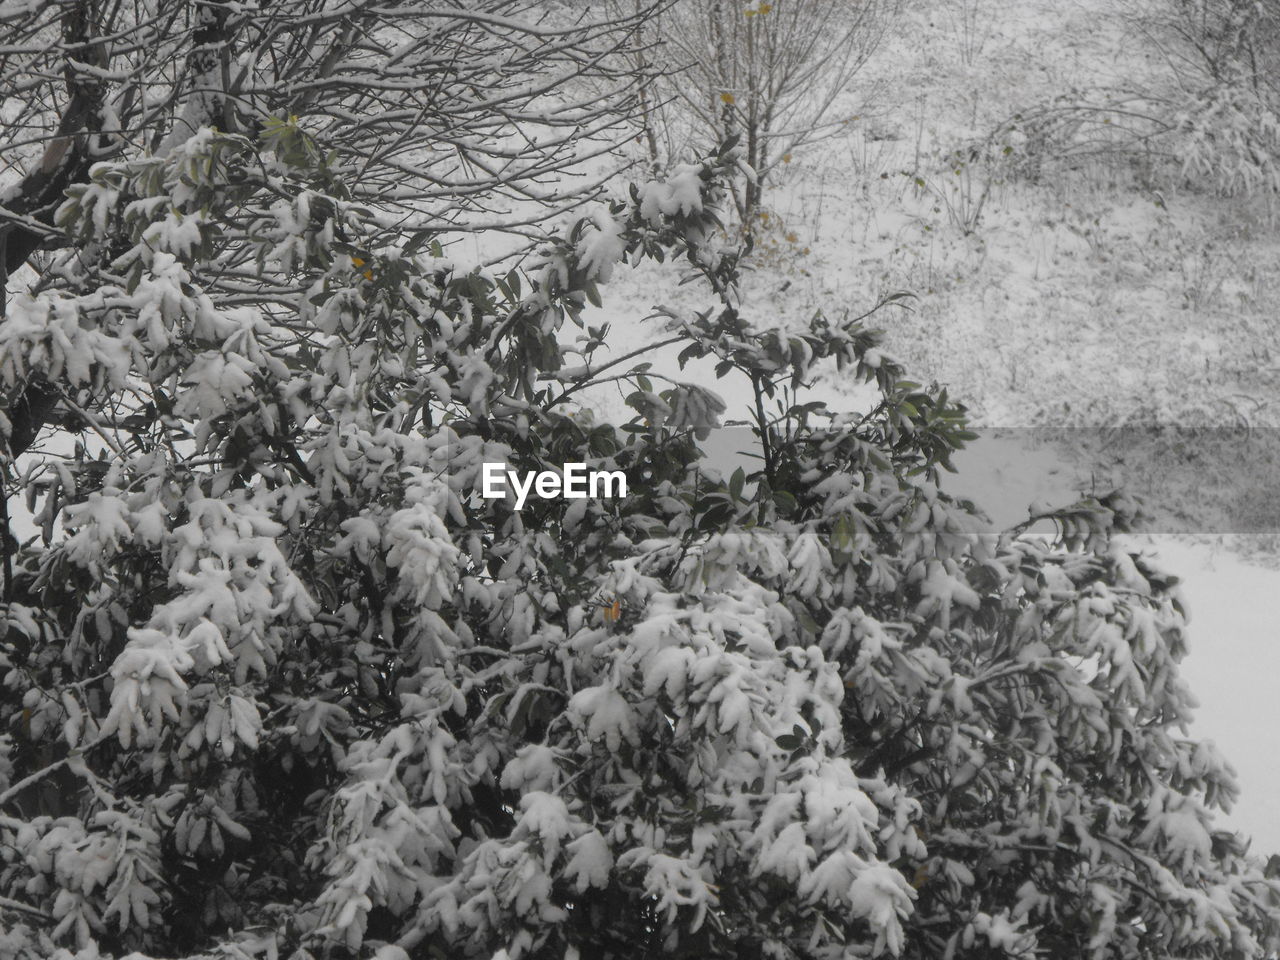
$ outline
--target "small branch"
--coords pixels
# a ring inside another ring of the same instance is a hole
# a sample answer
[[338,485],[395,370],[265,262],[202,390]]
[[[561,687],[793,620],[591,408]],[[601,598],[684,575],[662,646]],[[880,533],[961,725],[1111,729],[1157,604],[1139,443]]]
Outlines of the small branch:
[[82,759],[83,755],[108,739],[112,735],[108,734],[100,736],[90,744],[74,750],[64,757],[19,781],[0,793],[0,807],[7,803],[29,787],[65,766]]
[[53,917],[43,911],[31,906],[6,897],[0,896],[0,909],[13,910],[28,914],[50,922],[54,919]]
[[7,475],[7,465],[0,469],[0,547],[3,551],[3,601],[7,604],[13,601],[13,548],[16,544],[11,532],[8,504]]
[[757,421],[765,464],[765,474],[772,488],[775,478],[775,466],[772,448],[769,437],[769,423],[764,411],[762,393],[760,383],[760,375],[753,371],[751,375]]
[[573,393],[585,386],[589,386],[596,382],[594,378],[605,370],[638,356],[674,344],[686,338],[682,335],[669,338],[631,351],[615,359],[587,371],[553,401],[547,407],[554,406],[562,402]]
[[126,457],[126,453],[118,441],[107,433],[105,428],[100,424],[94,416],[77,404],[63,391],[61,396],[62,402],[81,417],[112,451],[122,458]]

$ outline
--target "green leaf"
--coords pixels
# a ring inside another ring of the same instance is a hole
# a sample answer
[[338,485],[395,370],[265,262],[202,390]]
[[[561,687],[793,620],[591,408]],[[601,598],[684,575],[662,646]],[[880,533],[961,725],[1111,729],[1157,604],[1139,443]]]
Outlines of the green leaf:
[[801,607],[796,611],[797,619],[804,630],[811,636],[819,636],[822,631],[819,625],[804,607]]
[[133,294],[137,289],[141,282],[143,271],[143,265],[141,260],[137,260],[130,271],[126,286],[126,293]]
[[410,235],[404,246],[403,251],[404,255],[408,256],[412,256],[420,250],[423,246],[428,244],[433,235],[434,231],[426,229],[416,231]]

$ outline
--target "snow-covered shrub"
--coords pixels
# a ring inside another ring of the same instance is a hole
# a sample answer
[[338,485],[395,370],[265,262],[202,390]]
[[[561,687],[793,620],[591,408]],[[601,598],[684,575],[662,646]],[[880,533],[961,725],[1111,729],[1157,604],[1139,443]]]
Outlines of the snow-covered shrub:
[[1185,176],[1225,194],[1275,193],[1280,187],[1280,4],[1275,0],[1160,0],[1144,5],[1138,21],[1148,42],[1154,45],[1167,65],[1171,81],[1161,90],[1150,91],[1170,129],[1164,139]]
[[1092,158],[1129,164],[1144,181],[1171,180],[1224,194],[1275,194],[1280,186],[1280,4],[1275,0],[1144,0],[1115,10],[1130,34],[1136,70],[1104,85],[1071,89],[1047,102],[1025,108],[995,131],[992,140],[1009,146],[1016,169],[1036,179],[1046,167],[1074,169]]
[[[973,534],[972,514],[938,490],[937,473],[967,436],[962,407],[907,380],[863,321],[816,318],[807,332],[784,336],[737,302],[737,250],[721,248],[723,185],[741,163],[733,146],[583,216],[524,269],[500,276],[447,259],[429,236],[399,237],[394,214],[350,199],[322,149],[284,120],[255,140],[205,129],[163,158],[101,163],[60,209],[59,223],[81,241],[48,284],[8,304],[0,372],[8,396],[39,375],[85,419],[76,455],[26,462],[22,485],[40,530],[7,563],[0,619],[0,957],[203,956],[280,958],[873,957],[1265,955],[1278,891],[1210,819],[1236,789],[1222,759],[1184,734],[1191,700],[1176,670],[1185,640],[1173,580],[1112,542],[1132,513],[1119,498],[1061,510],[1057,540]],[[653,371],[598,359],[604,338],[582,311],[618,263],[679,256],[710,293],[706,311],[665,315],[665,337],[755,383],[763,468],[723,479],[701,466],[699,443],[724,407],[704,383],[655,388]],[[502,501],[478,497],[482,462],[539,470],[574,461],[628,474],[628,499]],[[861,417],[836,416],[796,395],[824,362],[876,386],[881,402]],[[568,399],[588,383],[625,381],[637,417],[619,426],[575,417]],[[244,286],[243,301],[206,292],[229,272]]]
[[1277,90],[1265,90],[1237,71],[1206,85],[1180,105],[1172,117],[1173,131],[1171,138],[1175,155],[1181,163],[1183,174],[1194,180],[1207,183],[1223,194],[1280,193],[1280,97]]

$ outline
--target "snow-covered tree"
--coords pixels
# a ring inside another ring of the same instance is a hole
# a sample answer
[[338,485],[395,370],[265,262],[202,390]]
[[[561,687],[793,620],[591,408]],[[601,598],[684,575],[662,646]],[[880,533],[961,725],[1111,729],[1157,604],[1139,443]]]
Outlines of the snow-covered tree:
[[[275,0],[271,3],[174,0],[61,0],[0,5],[0,277],[37,271],[48,283],[50,257],[74,241],[53,219],[68,187],[85,182],[94,162],[167,155],[203,127],[257,139],[267,117],[298,118],[299,125],[323,141],[327,164],[353,202],[376,202],[380,216],[409,230],[487,237],[486,252],[497,257],[543,238],[545,223],[593,198],[620,164],[609,160],[619,141],[629,136],[628,116],[642,106],[634,95],[643,75],[626,56],[650,11],[643,3],[625,15],[549,13],[542,0],[388,0]],[[15,412],[11,445],[25,448],[45,422],[65,414],[55,394],[35,381]],[[214,302],[248,305],[250,284],[235,250],[223,249],[224,270],[204,284]],[[267,287],[266,301],[296,294],[297,288]]]
[[[735,203],[740,222],[748,224],[760,204],[767,181],[805,147],[847,129],[851,116],[862,111],[869,98],[864,94],[851,109],[847,99],[857,76],[895,21],[901,8],[898,0],[757,0],[677,0],[661,7],[648,27],[659,46],[659,55],[679,66],[678,71],[644,71],[640,89],[646,100],[643,131],[651,162],[658,164],[681,156],[691,143],[739,137],[746,160],[756,175],[736,184]],[[619,16],[633,12],[635,0],[609,0]],[[655,57],[641,44],[634,64],[647,69]]]
[[[75,444],[38,444],[6,463],[6,517],[28,511],[35,533],[6,555],[0,623],[0,958],[164,956],[418,958],[730,957],[1263,956],[1275,948],[1276,886],[1210,818],[1236,790],[1222,760],[1185,735],[1191,699],[1176,670],[1185,642],[1173,579],[1115,541],[1132,514],[1118,497],[1057,511],[1058,538],[976,534],[972,512],[938,490],[938,472],[967,437],[962,407],[907,380],[863,318],[823,319],[790,335],[755,317],[737,295],[738,254],[719,226],[727,182],[742,166],[734,145],[586,212],[521,269],[500,274],[449,258],[431,237],[402,229],[391,198],[357,196],[324,144],[284,117],[249,136],[203,127],[162,154],[98,162],[58,208],[55,225],[77,241],[34,286],[10,292],[0,332],[6,434],[34,377],[56,396]],[[622,263],[677,258],[707,292],[705,311],[660,310],[658,340],[752,380],[763,468],[723,479],[703,464],[699,444],[725,407],[706,384],[661,380],[640,356],[609,359],[585,308]],[[628,475],[627,499],[482,499],[481,465],[495,460],[525,471],[578,462]],[[833,415],[802,392],[829,367],[874,385],[881,401],[861,416]],[[591,384],[625,382],[636,417],[624,425],[598,422],[574,402]]]

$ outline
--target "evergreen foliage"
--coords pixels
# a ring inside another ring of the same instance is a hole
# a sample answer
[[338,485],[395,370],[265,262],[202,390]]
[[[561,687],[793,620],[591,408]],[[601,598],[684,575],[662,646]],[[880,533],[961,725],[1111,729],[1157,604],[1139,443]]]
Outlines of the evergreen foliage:
[[[163,156],[98,163],[57,214],[78,245],[53,267],[59,281],[11,298],[0,332],[0,381],[16,397],[35,375],[56,391],[79,441],[74,456],[32,455],[11,478],[41,530],[9,559],[0,618],[0,957],[424,957],[1262,957],[1274,953],[1279,889],[1210,818],[1236,791],[1227,766],[1185,732],[1192,700],[1177,671],[1185,633],[1174,580],[1117,541],[1135,514],[1119,496],[1056,511],[1057,537],[977,534],[972,510],[938,490],[938,473],[967,438],[963,407],[906,379],[861,316],[781,334],[737,299],[738,256],[717,219],[740,159],[733,145],[585,214],[523,269],[500,275],[449,259],[429,232],[404,237],[368,196],[356,200],[317,142],[284,119],[252,138],[204,128]],[[663,338],[755,383],[762,469],[721,479],[703,466],[699,447],[724,405],[705,385],[661,381],[640,357],[609,361],[584,309],[621,263],[665,259],[708,291],[706,311],[662,313]],[[476,495],[484,461],[537,471],[579,461],[629,475],[627,500],[531,500],[524,510]],[[803,391],[826,364],[877,386],[881,402],[863,416],[832,415]],[[572,398],[614,377],[628,385],[635,418],[623,425],[594,422]],[[228,294],[228,261],[244,296]]]

